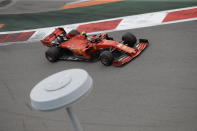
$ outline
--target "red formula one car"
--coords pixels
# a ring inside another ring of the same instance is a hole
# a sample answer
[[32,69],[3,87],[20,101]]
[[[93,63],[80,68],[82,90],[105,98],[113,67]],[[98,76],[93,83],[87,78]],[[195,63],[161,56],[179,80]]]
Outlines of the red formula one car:
[[137,43],[137,39],[136,38],[133,34],[129,33],[127,33],[122,36],[122,42],[114,41],[113,38],[108,36],[108,34],[104,33],[103,33],[96,35],[86,36],[88,35],[84,32],[80,32],[76,30],[73,30],[68,33],[62,28],[56,28],[53,32],[42,40],[41,41],[44,45],[49,47],[45,54],[48,61],[53,62],[55,62],[59,60],[82,60],[87,61],[100,60],[103,65],[108,66],[112,65],[116,66],[120,66],[126,64],[137,56],[149,45],[148,40],[144,39],[139,39],[139,43]]

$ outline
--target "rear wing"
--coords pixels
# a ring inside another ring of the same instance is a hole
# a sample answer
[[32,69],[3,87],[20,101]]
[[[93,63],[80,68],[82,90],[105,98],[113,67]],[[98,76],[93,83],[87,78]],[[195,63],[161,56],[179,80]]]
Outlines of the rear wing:
[[66,35],[66,31],[62,28],[56,28],[52,33],[47,36],[42,40],[41,41],[43,45],[50,47],[52,46],[52,41],[54,41],[57,37],[58,36],[61,34]]

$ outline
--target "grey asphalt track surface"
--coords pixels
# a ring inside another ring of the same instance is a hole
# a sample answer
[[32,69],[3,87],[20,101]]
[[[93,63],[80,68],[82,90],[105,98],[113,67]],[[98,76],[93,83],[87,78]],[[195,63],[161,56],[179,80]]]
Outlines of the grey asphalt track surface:
[[13,1],[11,0],[0,0],[0,8],[3,7],[4,7],[8,5]]
[[[197,131],[197,73],[197,36],[196,38],[197,31],[196,27],[197,21],[188,22],[166,25],[136,29],[131,31],[138,37],[149,39],[150,45],[141,56],[136,59],[125,66],[121,67],[105,67],[99,62],[92,63],[84,62],[61,61],[53,64],[48,62],[44,57],[44,53],[47,48],[38,43],[20,44],[0,47],[0,125],[0,131],[70,131],[72,128],[68,117],[63,109],[52,112],[41,112],[31,109],[29,97],[29,93],[35,84],[47,76],[60,71],[72,68],[81,68],[87,70],[94,79],[94,90],[87,98],[74,105],[77,114],[85,131]],[[122,35],[125,31],[110,33],[116,40],[120,39],[121,33]]]
[[9,7],[8,5],[6,8],[0,8],[0,14],[18,14],[31,13],[35,13],[49,11],[59,10],[60,8],[61,7],[66,4],[76,1],[78,0],[12,0],[12,2]]

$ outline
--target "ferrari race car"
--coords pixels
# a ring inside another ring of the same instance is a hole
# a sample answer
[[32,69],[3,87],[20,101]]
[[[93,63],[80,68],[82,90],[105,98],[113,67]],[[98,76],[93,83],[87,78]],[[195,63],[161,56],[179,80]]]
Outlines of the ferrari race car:
[[86,36],[88,35],[84,32],[80,32],[76,30],[72,30],[68,33],[62,28],[56,28],[51,34],[47,36],[42,40],[41,41],[44,45],[49,47],[47,51],[45,53],[47,60],[51,62],[55,62],[59,60],[78,60],[89,61],[100,60],[103,65],[108,66],[112,65],[116,66],[120,66],[125,64],[129,62],[140,54],[149,44],[148,40],[144,39],[139,39],[139,41],[137,44],[137,40],[135,36],[129,32],[124,34],[122,37],[122,41],[121,42],[115,41],[107,33],[103,33],[96,35]]

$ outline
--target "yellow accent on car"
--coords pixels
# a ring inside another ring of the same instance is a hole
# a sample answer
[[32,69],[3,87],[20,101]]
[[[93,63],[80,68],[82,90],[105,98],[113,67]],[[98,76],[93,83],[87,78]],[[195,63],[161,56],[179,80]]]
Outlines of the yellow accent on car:
[[123,49],[127,49],[128,47],[124,45],[122,47]]

